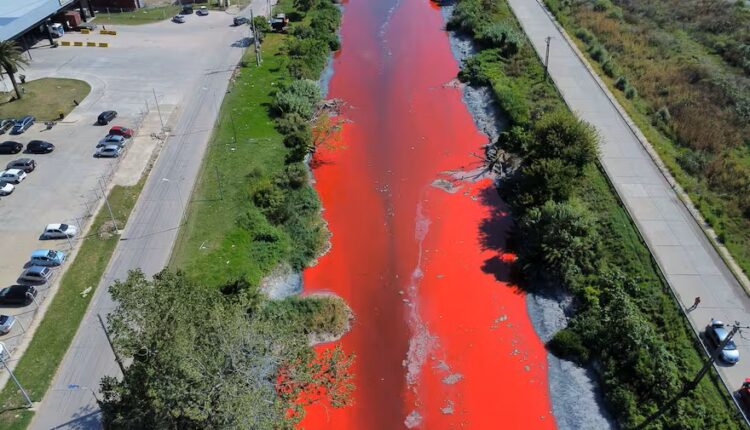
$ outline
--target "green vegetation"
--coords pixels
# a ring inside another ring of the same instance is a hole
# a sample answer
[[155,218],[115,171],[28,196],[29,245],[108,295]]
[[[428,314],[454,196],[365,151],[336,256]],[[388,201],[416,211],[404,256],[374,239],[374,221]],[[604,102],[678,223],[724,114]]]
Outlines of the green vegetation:
[[7,74],[14,88],[14,91],[18,99],[23,98],[23,92],[19,89],[15,74],[18,70],[23,68],[23,66],[28,65],[28,61],[24,56],[18,43],[10,40],[0,41],[0,69]]
[[[258,290],[241,281],[232,284],[227,289],[209,289],[188,281],[183,275],[164,271],[150,281],[140,272],[132,272],[126,281],[116,283],[109,289],[120,306],[110,315],[109,324],[114,345],[123,355],[134,358],[122,380],[107,376],[102,383],[103,398],[101,403],[105,427],[111,429],[146,429],[169,428],[189,429],[224,428],[257,429],[293,429],[298,418],[302,416],[304,403],[326,397],[336,406],[346,405],[353,387],[348,369],[351,361],[337,349],[318,355],[308,346],[308,338],[299,325],[308,318],[286,312],[278,312],[277,302],[267,301]],[[320,328],[329,332],[333,327],[323,323]],[[295,299],[297,303],[316,303],[310,300]],[[281,306],[292,310],[297,306]]]
[[[521,288],[542,293],[562,289],[573,294],[575,317],[547,345],[554,353],[582,364],[595,364],[609,409],[622,427],[629,428],[641,422],[682,388],[682,382],[693,376],[701,366],[704,354],[667,287],[641,238],[596,160],[596,136],[591,127],[575,118],[565,107],[554,87],[543,78],[543,69],[505,2],[486,0],[459,0],[448,26],[472,36],[481,50],[464,62],[459,78],[472,84],[489,86],[511,121],[510,127],[487,152],[490,164],[504,177],[498,190],[510,204],[518,223],[513,234],[518,250]],[[714,373],[649,428],[666,429],[740,428],[728,396]],[[620,84],[626,91],[630,82],[623,79]],[[507,160],[502,153],[511,154],[515,159]],[[598,8],[609,3],[600,0]],[[595,55],[606,57],[604,50]]]
[[[43,78],[21,84],[23,97],[0,103],[0,118],[20,118],[26,115],[34,115],[38,121],[46,121],[59,120],[61,116],[65,116],[77,106],[73,101],[81,102],[89,93],[91,88],[89,84],[81,80],[57,78]],[[7,100],[8,95],[4,94],[1,99]]]
[[[38,402],[42,400],[63,357],[70,345],[84,315],[89,303],[119,240],[119,236],[111,234],[112,223],[107,209],[102,208],[94,219],[89,235],[85,237],[74,260],[69,262],[70,266],[62,278],[58,290],[34,335],[28,348],[15,368],[15,374],[23,384],[33,401]],[[26,429],[34,413],[24,409],[25,402],[14,384],[10,381],[0,393],[0,428],[9,429]],[[109,201],[119,228],[124,226],[144,184],[145,178],[136,185],[131,187],[115,186],[110,193]]]
[[[226,97],[189,207],[185,226],[178,239],[170,265],[174,270],[163,272],[150,281],[138,273],[112,287],[113,295],[121,305],[109,323],[117,350],[133,360],[123,380],[106,379],[101,383],[105,394],[102,408],[108,428],[293,428],[304,415],[304,406],[322,399],[336,408],[349,404],[353,387],[348,369],[354,357],[336,348],[316,352],[309,346],[310,340],[341,335],[349,327],[350,311],[342,299],[332,296],[294,297],[270,301],[260,290],[261,281],[274,271],[302,271],[324,250],[329,234],[320,216],[321,205],[311,184],[305,160],[314,149],[321,96],[319,86],[309,78],[318,78],[328,57],[339,21],[339,10],[328,0],[317,0],[303,9],[288,2],[281,3],[284,10],[302,21],[294,23],[289,35],[269,33],[263,38],[263,62],[260,67],[241,67]],[[305,43],[322,44],[312,55],[296,56],[291,53]],[[241,64],[252,64],[253,52],[247,52]],[[304,37],[297,27],[316,29]]]
[[95,23],[101,25],[136,25],[153,23],[169,19],[180,12],[182,6],[176,5],[169,5],[165,6],[138,9],[133,11],[126,11],[122,12],[115,8],[106,8],[98,12],[96,16]]
[[657,151],[661,158],[746,273],[750,275],[750,201],[744,197],[750,189],[750,39],[750,7],[743,1],[700,0],[678,1],[592,1],[546,0],[548,7],[593,60],[604,80]]

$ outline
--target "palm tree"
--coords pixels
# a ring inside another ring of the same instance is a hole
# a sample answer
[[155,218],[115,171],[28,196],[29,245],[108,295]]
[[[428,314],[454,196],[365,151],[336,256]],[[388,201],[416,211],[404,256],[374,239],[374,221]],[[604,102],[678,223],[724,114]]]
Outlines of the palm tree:
[[7,40],[3,41],[0,41],[0,65],[8,75],[11,81],[18,99],[22,98],[22,93],[19,88],[15,78],[15,74],[20,67],[22,70],[24,65],[28,65],[28,60],[24,57],[23,57],[21,49],[15,41]]

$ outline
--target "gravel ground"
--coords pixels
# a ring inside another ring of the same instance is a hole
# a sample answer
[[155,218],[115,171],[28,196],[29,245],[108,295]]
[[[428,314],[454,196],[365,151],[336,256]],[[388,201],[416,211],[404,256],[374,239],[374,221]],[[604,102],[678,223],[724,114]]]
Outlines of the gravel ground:
[[[570,361],[562,360],[548,353],[547,357],[549,388],[553,412],[559,429],[594,430],[603,430],[617,428],[602,402],[602,398],[593,370],[580,367]],[[570,302],[570,297],[562,295],[558,297],[545,297],[533,294],[527,294],[527,306],[530,317],[537,333],[545,343],[557,332],[568,324],[564,309]],[[488,141],[492,143],[507,125],[507,121],[496,105],[489,89],[462,85],[464,101],[479,129],[488,136]],[[449,36],[454,57],[460,62],[475,51],[469,39],[451,32]],[[451,5],[441,9],[445,20],[449,18],[453,9]]]

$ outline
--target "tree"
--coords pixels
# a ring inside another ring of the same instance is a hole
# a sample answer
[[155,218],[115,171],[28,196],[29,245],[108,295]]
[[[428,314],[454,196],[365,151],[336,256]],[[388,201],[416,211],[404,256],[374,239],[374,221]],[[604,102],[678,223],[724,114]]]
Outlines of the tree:
[[[333,393],[346,399],[350,394],[350,376],[346,370],[352,360],[341,352],[325,361],[322,369],[305,333],[289,321],[264,318],[263,309],[271,303],[254,288],[244,283],[236,283],[221,289],[210,289],[188,281],[179,273],[164,271],[149,280],[140,272],[132,272],[125,281],[117,282],[109,289],[119,306],[108,318],[114,347],[122,355],[133,359],[121,381],[110,377],[103,378],[101,406],[105,427],[112,429],[155,428],[166,429],[291,429],[301,418],[301,414],[290,414],[302,389],[318,385],[333,387]],[[277,389],[278,377],[291,374],[290,383],[296,388],[281,396]],[[321,397],[332,398],[326,391]]]
[[577,176],[581,176],[585,167],[596,159],[598,151],[598,137],[594,128],[587,123],[577,118],[567,110],[559,109],[545,115],[534,125],[531,137],[527,143],[525,157],[532,160],[546,158],[557,158],[573,168]]
[[595,220],[582,205],[576,202],[566,202],[560,203],[549,201],[542,206],[530,209],[519,221],[519,232],[522,238],[518,255],[521,268],[530,275],[538,275],[558,281],[565,281],[577,274],[592,270],[596,255],[598,238]]
[[8,74],[15,91],[17,99],[21,99],[22,95],[15,78],[15,74],[19,69],[23,69],[23,65],[28,65],[28,61],[23,57],[21,49],[15,41],[10,40],[0,41],[0,65],[4,71]]

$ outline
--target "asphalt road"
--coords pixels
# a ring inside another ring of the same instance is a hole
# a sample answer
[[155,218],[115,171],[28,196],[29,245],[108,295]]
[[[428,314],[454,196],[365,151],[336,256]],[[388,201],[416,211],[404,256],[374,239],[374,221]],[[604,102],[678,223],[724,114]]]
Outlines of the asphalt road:
[[[527,0],[508,0],[511,7],[540,57],[544,58],[546,46],[545,37],[552,36],[548,71],[568,105],[583,119],[595,126],[602,138],[600,159],[606,172],[631,215],[668,282],[684,308],[689,308],[698,296],[703,300],[697,309],[687,313],[689,321],[697,331],[702,332],[712,317],[728,322],[739,321],[746,325],[750,324],[750,299],[705,235],[698,224],[636,136],[636,131],[632,128],[587,68],[539,2]],[[737,389],[750,374],[750,340],[741,335],[734,338],[742,357],[740,362],[733,367],[718,363],[717,368],[723,380],[733,390]]]
[[[167,263],[213,127],[234,66],[238,63],[243,50],[236,31],[214,31],[211,48],[197,50],[189,55],[202,57],[212,67],[205,69],[198,83],[176,81],[187,98],[178,104],[178,119],[149,177],[102,280],[97,289],[90,306],[46,396],[36,408],[37,412],[30,429],[68,428],[83,429],[97,429],[101,427],[99,411],[94,396],[102,377],[106,375],[121,376],[97,316],[104,317],[115,306],[106,288],[117,279],[124,279],[130,270],[139,268],[147,274],[154,274],[161,270]],[[188,37],[192,20],[202,19],[194,15],[188,17],[188,23],[180,25],[167,22],[140,27],[145,32],[153,33],[153,38],[142,41],[162,48],[162,37],[180,39],[181,35]],[[252,3],[256,15],[266,13],[266,0]],[[219,15],[230,23],[230,17],[223,13],[211,12],[208,18]],[[168,30],[177,25],[182,34],[171,34]],[[168,67],[162,61],[156,60],[156,66]],[[247,32],[247,27],[239,27],[239,31]]]

